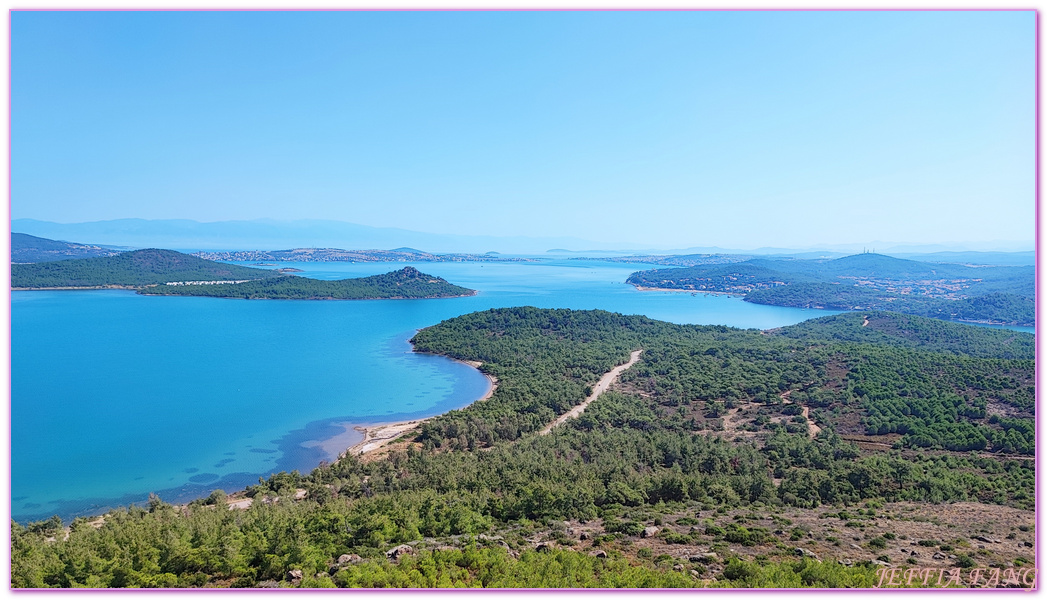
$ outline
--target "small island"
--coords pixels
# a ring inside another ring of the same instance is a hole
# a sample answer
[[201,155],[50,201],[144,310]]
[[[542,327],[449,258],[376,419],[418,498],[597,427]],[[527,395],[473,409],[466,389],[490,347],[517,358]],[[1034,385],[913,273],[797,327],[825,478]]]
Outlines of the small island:
[[425,274],[412,267],[408,267],[382,275],[333,281],[318,280],[287,274],[287,270],[267,270],[215,262],[170,250],[147,249],[121,253],[113,256],[12,265],[11,290],[50,290],[129,289],[144,295],[202,296],[249,299],[393,299],[462,297],[476,294],[474,290],[452,284],[441,278]]
[[297,299],[320,300],[387,299],[427,299],[469,296],[476,294],[474,290],[452,284],[441,278],[425,274],[412,267],[405,267],[397,271],[375,276],[330,281],[313,279],[292,275],[251,281],[210,285],[206,282],[196,283],[175,283],[152,286],[138,290],[142,295],[165,295],[200,296],[247,299]]

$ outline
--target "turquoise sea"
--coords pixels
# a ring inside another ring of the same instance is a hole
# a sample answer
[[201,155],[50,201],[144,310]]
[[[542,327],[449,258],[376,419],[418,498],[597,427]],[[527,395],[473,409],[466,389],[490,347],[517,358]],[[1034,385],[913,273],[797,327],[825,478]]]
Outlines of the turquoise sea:
[[[682,323],[716,324],[763,329],[791,324],[833,312],[754,305],[732,297],[672,292],[641,292],[623,282],[630,273],[651,266],[566,260],[535,263],[412,263],[419,270],[480,291],[478,296],[438,300],[282,301],[139,296],[129,291],[12,292],[12,517],[20,522],[59,515],[65,520],[144,500],[151,491],[172,503],[206,495],[214,489],[238,490],[275,471],[297,469],[305,473],[333,455],[318,443],[339,434],[347,447],[354,441],[338,423],[364,424],[429,416],[469,404],[488,391],[488,381],[472,367],[439,357],[413,353],[407,340],[419,329],[458,315],[494,307],[519,306],[602,309]],[[322,280],[386,273],[409,263],[280,263]]]

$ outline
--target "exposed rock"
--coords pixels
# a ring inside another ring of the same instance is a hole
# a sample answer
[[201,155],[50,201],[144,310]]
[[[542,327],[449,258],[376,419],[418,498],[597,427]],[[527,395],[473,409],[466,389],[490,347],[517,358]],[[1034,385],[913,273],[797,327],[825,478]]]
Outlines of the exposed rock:
[[660,529],[655,526],[649,526],[644,529],[640,537],[646,538],[653,537],[659,533]]
[[543,543],[539,543],[535,548],[536,551],[540,552],[544,552],[552,550],[552,548],[550,544]]
[[395,559],[404,554],[414,554],[414,549],[410,546],[406,544],[402,544],[389,550],[385,553],[388,559]]
[[684,571],[684,565],[680,564],[677,564],[673,566],[673,570],[676,571],[680,572]]
[[909,555],[913,557],[918,557],[921,555],[916,551],[914,550],[909,552]]
[[338,557],[337,562],[338,565],[353,564],[357,564],[363,560],[359,555],[355,554],[343,554]]
[[794,551],[798,556],[802,556],[816,560],[818,560],[818,556],[811,551],[801,547],[797,547]]
[[579,539],[584,541],[590,539],[590,534],[584,531],[579,534]]
[[289,570],[287,574],[287,579],[293,583],[297,583],[301,581],[303,577],[303,572],[299,569]]
[[947,558],[948,557],[944,554],[940,552],[935,552],[932,556],[933,559],[938,560],[943,560]]
[[849,559],[844,558],[846,559],[839,559],[837,560],[838,564],[845,566],[852,566],[853,562]]
[[861,550],[862,548],[857,544],[851,543],[850,546],[853,549]]
[[871,564],[879,566],[887,567],[891,567],[890,563],[884,561],[878,560],[872,560]]
[[606,552],[602,550],[599,550],[589,554],[594,557],[604,559],[608,556]]
[[691,569],[689,572],[692,576],[696,578],[700,578],[701,575],[697,570]]

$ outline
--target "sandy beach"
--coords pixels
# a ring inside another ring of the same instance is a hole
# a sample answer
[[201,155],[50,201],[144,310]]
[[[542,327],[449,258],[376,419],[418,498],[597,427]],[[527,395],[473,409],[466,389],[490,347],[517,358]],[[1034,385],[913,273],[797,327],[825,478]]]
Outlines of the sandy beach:
[[[476,401],[483,401],[492,397],[497,387],[498,382],[496,377],[486,373],[482,373],[489,382],[490,386],[486,394]],[[479,370],[483,363],[479,361],[468,361],[455,359],[451,359],[458,362],[466,364],[478,370]]]
[[[407,433],[413,431],[423,423],[433,417],[406,421],[360,425],[349,423],[333,423],[345,428],[345,432],[328,439],[315,442],[311,446],[318,446],[330,455],[339,457],[372,455]],[[483,373],[490,385],[486,393],[474,402],[484,401],[492,397],[497,387],[497,377]],[[464,361],[452,359],[478,369],[483,364],[478,361]]]
[[353,427],[356,431],[363,435],[364,439],[350,447],[344,452],[343,456],[359,456],[371,453],[381,448],[406,433],[415,429],[422,423],[428,420],[428,418],[408,421]]
[[302,443],[302,447],[313,448],[318,447],[326,454],[333,459],[335,459],[344,453],[346,449],[362,443],[365,439],[365,435],[362,429],[356,423],[350,422],[334,422],[330,424],[336,426],[343,428],[343,432],[332,437],[320,440],[315,440]]

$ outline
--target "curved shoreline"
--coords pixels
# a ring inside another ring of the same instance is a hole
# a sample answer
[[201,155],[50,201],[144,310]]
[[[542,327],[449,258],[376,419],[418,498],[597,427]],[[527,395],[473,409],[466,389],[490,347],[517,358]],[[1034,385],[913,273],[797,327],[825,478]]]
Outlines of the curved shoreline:
[[[398,421],[354,423],[345,419],[315,421],[313,425],[340,427],[344,430],[322,439],[282,438],[276,441],[285,454],[288,447],[300,446],[304,449],[321,451],[327,455],[313,463],[309,472],[325,464],[333,463],[351,455],[357,458],[377,458],[385,453],[381,451],[405,434],[414,430],[428,420],[492,397],[499,383],[496,377],[480,371],[489,384],[485,394],[455,409],[449,409],[427,417]],[[150,490],[149,494],[155,493],[181,509],[194,499],[204,498],[218,488],[227,491],[229,508],[247,509],[252,503],[245,493],[264,473],[235,472],[208,483],[185,482],[172,488]],[[70,508],[61,510],[75,518],[103,519],[108,512],[134,505],[144,506],[147,501],[146,493],[129,493],[119,497],[66,501]],[[442,354],[417,352],[412,344],[411,352],[441,357],[479,370],[482,362],[460,360]],[[48,511],[37,515],[27,516],[24,523],[46,519],[53,513]],[[344,440],[349,438],[364,437],[355,443],[337,446],[339,439]],[[295,468],[288,466],[278,470],[288,472]],[[94,508],[84,508],[84,504],[94,504]]]
[[629,284],[639,291],[650,291],[679,292],[696,294],[720,295],[730,297],[737,297],[744,298],[746,294],[742,293],[732,292],[712,291],[675,288],[662,288],[645,286],[632,283]]
[[[337,461],[349,455],[358,458],[376,454],[380,450],[404,435],[418,428],[422,423],[447,413],[442,413],[419,419],[363,425],[339,424],[346,427],[347,432],[351,429],[363,435],[363,439],[349,447],[339,454]],[[481,372],[489,383],[488,389],[483,396],[463,406],[462,408],[484,401],[492,397],[498,386],[497,378],[489,374]],[[464,364],[478,370],[483,363],[479,361],[466,361],[444,356],[453,361]],[[432,354],[436,356],[443,356],[438,354]]]

